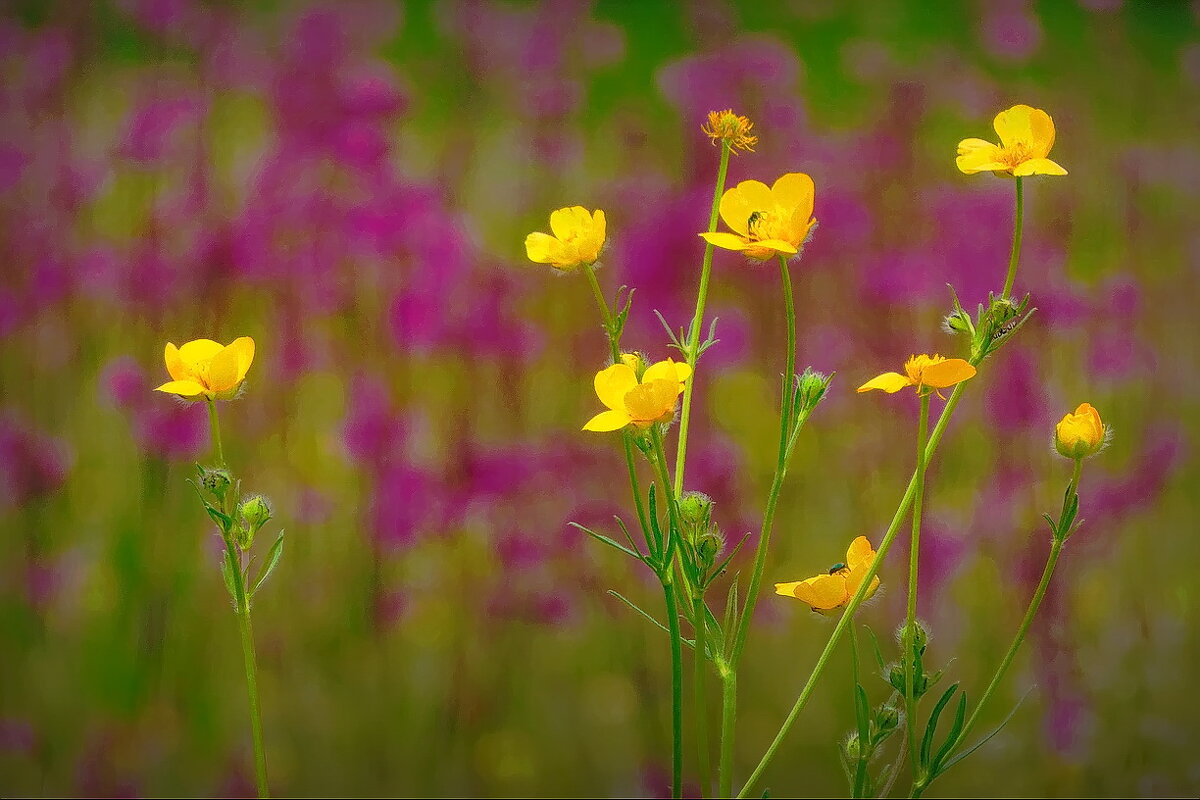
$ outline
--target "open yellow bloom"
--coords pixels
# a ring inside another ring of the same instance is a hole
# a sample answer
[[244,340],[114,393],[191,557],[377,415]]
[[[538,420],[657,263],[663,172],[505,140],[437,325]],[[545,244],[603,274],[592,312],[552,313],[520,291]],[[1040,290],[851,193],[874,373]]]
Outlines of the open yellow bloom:
[[787,256],[796,255],[817,221],[812,217],[815,189],[812,177],[802,173],[789,173],[780,177],[771,188],[756,180],[744,181],[725,192],[720,201],[720,216],[733,232],[700,233],[701,237],[714,246],[741,252],[754,259],[763,260],[782,254]]
[[574,269],[583,264],[593,264],[598,258],[606,238],[606,220],[604,212],[598,209],[593,213],[580,206],[573,206],[553,211],[550,216],[550,224],[553,235],[537,232],[531,233],[526,237],[525,244],[528,258],[535,263],[549,264],[555,268],[564,271]]
[[976,138],[963,139],[958,146],[957,166],[965,175],[988,171],[1020,177],[1038,175],[1066,175],[1068,171],[1047,157],[1055,141],[1055,128],[1052,119],[1045,111],[1025,105],[1017,105],[998,114],[994,120],[994,128],[1002,143],[998,145]]
[[228,400],[233,398],[244,380],[255,354],[255,343],[251,337],[240,337],[225,347],[211,339],[199,339],[188,342],[178,348],[172,343],[166,344],[164,357],[167,370],[173,380],[156,387],[156,391],[175,394],[188,399]]
[[[844,606],[858,590],[867,572],[873,564],[876,554],[866,536],[858,536],[850,545],[846,554],[846,562],[834,565],[825,573],[800,581],[774,584],[776,593],[783,596],[794,597],[808,604],[814,611],[827,612]],[[877,576],[872,578],[865,597],[873,596],[881,581]]]
[[746,151],[753,152],[753,147],[758,141],[756,136],[749,134],[754,125],[747,117],[734,114],[731,108],[723,111],[711,111],[708,116],[707,124],[702,127],[702,132],[711,138],[714,145],[719,141],[724,140],[729,144],[731,150],[735,152],[739,148]]
[[1065,457],[1073,459],[1080,459],[1093,455],[1101,450],[1106,442],[1108,430],[1102,421],[1098,411],[1087,402],[1078,406],[1073,413],[1067,413],[1055,428],[1055,446],[1058,452]]
[[948,359],[936,354],[931,356],[923,354],[910,357],[905,364],[905,374],[886,372],[875,377],[856,389],[860,393],[873,390],[882,390],[892,394],[910,386],[916,387],[917,393],[922,393],[925,386],[936,390],[949,387],[973,377],[976,373],[975,367],[965,360],[956,358]]
[[631,423],[643,429],[656,422],[669,422],[674,415],[678,397],[691,374],[691,368],[685,363],[678,363],[668,359],[649,366],[639,378],[636,369],[641,360],[631,354],[622,357],[622,361],[598,372],[594,380],[595,391],[602,403],[609,409],[595,416],[584,425],[583,430],[604,432],[618,430]]

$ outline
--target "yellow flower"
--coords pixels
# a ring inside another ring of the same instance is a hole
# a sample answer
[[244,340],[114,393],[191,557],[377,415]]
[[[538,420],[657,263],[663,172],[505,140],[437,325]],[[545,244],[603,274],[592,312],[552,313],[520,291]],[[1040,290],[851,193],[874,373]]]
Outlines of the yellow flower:
[[757,137],[750,134],[753,124],[747,117],[734,114],[730,108],[723,111],[713,111],[709,112],[707,125],[702,126],[702,132],[711,138],[714,145],[719,141],[723,140],[728,143],[731,150],[738,148],[746,151],[753,152],[753,147],[758,142]]
[[636,369],[640,364],[638,357],[629,354],[621,356],[623,361],[598,372],[594,380],[595,391],[600,400],[609,409],[595,416],[584,425],[583,430],[604,432],[617,430],[631,424],[644,429],[656,422],[670,421],[674,415],[678,397],[691,374],[691,368],[685,363],[677,363],[669,359],[652,364],[639,376]]
[[790,256],[797,254],[816,222],[812,217],[815,190],[812,178],[802,173],[789,173],[782,176],[769,188],[763,183],[754,180],[744,181],[725,192],[720,201],[720,214],[725,223],[734,232],[700,233],[701,237],[714,246],[741,252],[754,259],[765,260],[779,254]]
[[976,374],[976,368],[962,358],[947,359],[936,354],[932,356],[923,354],[910,357],[905,364],[905,376],[895,372],[887,372],[879,375],[856,389],[860,393],[872,390],[882,390],[892,394],[909,386],[915,386],[918,393],[922,393],[925,387],[936,389],[946,388],[971,378]]
[[253,361],[255,350],[255,343],[251,337],[240,337],[226,347],[209,339],[193,340],[178,348],[172,343],[166,344],[164,356],[167,370],[173,380],[155,388],[156,390],[181,396],[188,399],[229,400],[236,395]]
[[[825,573],[800,581],[774,584],[776,593],[783,596],[794,597],[808,604],[814,611],[827,612],[844,606],[855,595],[877,556],[866,536],[858,536],[850,545],[846,554],[846,562],[834,565]],[[877,576],[873,577],[864,597],[873,596],[881,581]]]
[[555,268],[564,271],[574,269],[583,264],[592,264],[597,260],[605,242],[606,230],[606,220],[604,212],[598,209],[592,214],[580,205],[556,210],[550,214],[550,225],[553,235],[537,232],[531,233],[526,237],[525,244],[528,258],[535,263],[549,264]]
[[965,175],[988,171],[1020,177],[1038,175],[1066,175],[1068,171],[1047,157],[1055,141],[1055,128],[1052,119],[1045,111],[1025,105],[1017,105],[998,114],[994,120],[994,128],[1002,143],[998,145],[976,138],[963,139],[958,146],[957,166]]
[[1073,413],[1067,413],[1055,428],[1055,446],[1058,452],[1065,457],[1073,459],[1081,459],[1095,454],[1101,450],[1106,443],[1109,429],[1103,423],[1098,411],[1087,402],[1078,406]]

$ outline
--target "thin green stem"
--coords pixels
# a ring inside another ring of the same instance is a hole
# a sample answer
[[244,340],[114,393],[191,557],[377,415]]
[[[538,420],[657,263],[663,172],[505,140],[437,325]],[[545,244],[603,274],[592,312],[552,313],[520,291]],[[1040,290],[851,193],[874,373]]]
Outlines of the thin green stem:
[[[702,329],[710,278],[714,246],[706,242],[704,252],[700,282],[695,310],[684,355],[688,363],[693,369],[692,377],[686,384],[681,407],[676,460],[674,489],[677,496],[681,495],[683,490],[691,407],[696,377],[694,369],[698,358],[699,339]],[[731,150],[729,142],[722,140],[720,161],[710,213],[708,232],[716,232],[720,201],[724,189]]]
[[694,676],[695,710],[699,776],[701,783],[701,798],[711,793],[711,763],[709,745],[706,691],[705,683],[707,676],[706,634],[707,630],[705,607],[703,597],[698,596],[693,598],[693,612],[695,620],[695,643]]
[[[882,564],[910,508],[916,493],[917,477],[915,471],[877,551],[877,555],[835,627],[797,699],[774,739],[738,795],[739,799],[748,796],[773,758],[809,699],[837,644],[866,595],[873,578]],[[927,464],[937,447],[963,392],[965,384],[961,383],[956,386],[932,431],[925,449],[925,459]]]
[[911,763],[914,779],[919,778],[921,768],[919,751],[916,746],[917,699],[915,693],[915,662],[914,645],[918,583],[919,546],[926,467],[925,442],[928,424],[930,398],[928,393],[922,393],[920,400],[920,412],[917,437],[915,478],[916,486],[912,504],[912,529],[910,546],[909,575],[904,642],[904,664],[906,716],[906,727]]
[[1007,299],[1010,295],[1014,282],[1021,249],[1023,226],[1023,181],[1022,177],[1015,177],[1016,205],[1013,238],[1009,264],[1001,299]]
[[211,434],[218,467],[223,469],[226,465],[223,450],[219,420],[218,413],[215,402],[212,398],[208,398],[207,403]]
[[584,264],[581,268],[588,280],[589,284],[602,316],[607,339],[610,346],[611,355],[615,364],[620,362],[619,340],[615,334],[613,316],[599,284],[593,265]]
[[668,537],[660,576],[667,606],[668,626],[671,642],[672,680],[672,798],[682,797],[682,762],[683,758],[682,739],[682,636],[679,623],[678,601],[674,585],[672,566],[675,553],[679,528],[678,512],[670,478],[660,429],[655,425],[650,428],[654,454],[654,464],[667,501],[668,515]]
[[[856,723],[858,716],[858,688],[860,684],[858,649],[856,629],[852,622],[849,627],[849,641],[851,654],[852,700],[852,709],[855,715]],[[859,755],[854,766],[852,793],[852,798],[859,798],[863,796],[867,771],[868,743],[859,740]]]
[[719,771],[719,798],[728,798],[732,796],[732,747],[735,731],[737,696],[737,675],[736,670],[725,667],[721,673],[723,691],[721,741]]
[[250,706],[252,735],[255,754],[256,774],[259,798],[268,798],[270,794],[267,776],[267,772],[261,715],[258,695],[256,657],[253,637],[249,603],[243,591],[243,605],[238,614]]

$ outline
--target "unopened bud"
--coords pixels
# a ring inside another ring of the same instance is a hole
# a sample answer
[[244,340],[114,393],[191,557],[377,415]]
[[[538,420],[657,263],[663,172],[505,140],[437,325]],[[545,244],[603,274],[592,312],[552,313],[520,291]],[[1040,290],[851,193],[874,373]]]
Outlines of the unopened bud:
[[843,752],[847,761],[851,764],[856,764],[860,758],[861,746],[857,732],[851,732],[847,737],[843,744]]
[[241,502],[239,509],[239,513],[246,524],[251,530],[251,535],[259,529],[271,518],[272,514],[269,504],[262,495],[255,495]]
[[232,484],[232,478],[227,470],[214,468],[210,469],[198,467],[200,474],[200,481],[203,488],[219,499],[223,499]]
[[807,412],[812,410],[821,400],[824,396],[829,382],[829,377],[825,374],[814,370],[808,366],[801,375],[797,377],[797,407],[800,412]]

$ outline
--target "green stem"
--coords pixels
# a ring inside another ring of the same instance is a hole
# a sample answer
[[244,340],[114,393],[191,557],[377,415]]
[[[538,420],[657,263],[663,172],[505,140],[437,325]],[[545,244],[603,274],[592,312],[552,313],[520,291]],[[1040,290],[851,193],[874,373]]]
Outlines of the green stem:
[[[851,653],[852,701],[852,709],[855,715],[856,723],[858,716],[858,688],[860,684],[858,649],[856,628],[851,622],[849,640]],[[859,740],[859,756],[856,761],[853,779],[852,798],[862,798],[864,791],[864,785],[867,773],[868,743]]]
[[[691,406],[696,379],[695,368],[698,357],[699,339],[702,329],[710,278],[714,246],[706,242],[696,306],[686,345],[685,358],[693,370],[691,379],[686,383],[681,409],[678,438],[674,486],[676,495],[681,495],[683,490]],[[720,201],[724,189],[731,150],[728,141],[723,141],[719,166],[710,213],[708,232],[716,232]]]
[[707,629],[705,608],[703,597],[698,596],[693,598],[693,612],[695,620],[695,643],[694,676],[695,707],[698,761],[701,785],[701,798],[711,793],[711,774],[705,682],[707,675],[706,635]]
[[[976,724],[983,709],[1002,681],[1020,649],[1044,598],[1066,539],[1056,535],[1052,539],[1049,555],[1040,580],[1021,623],[1007,652],[956,739],[948,754],[953,754],[954,750],[966,739]],[[1077,493],[1082,463],[1082,459],[1076,459],[1070,486],[1071,494]],[[929,784],[929,780],[915,781],[909,797],[920,797],[923,791]]]
[[737,672],[725,666],[721,673],[723,691],[721,741],[719,772],[719,798],[728,798],[732,796],[732,745],[735,731],[737,696]]
[[226,465],[223,450],[219,420],[218,414],[215,402],[212,398],[208,398],[207,403],[211,434],[218,467],[223,469]]
[[679,607],[673,580],[673,564],[676,553],[677,538],[680,530],[676,497],[673,492],[660,428],[656,424],[649,428],[654,452],[654,463],[667,502],[668,516],[668,532],[661,572],[659,576],[663,586],[667,605],[668,625],[671,642],[672,674],[672,727],[673,731],[672,768],[672,798],[682,797],[682,636],[679,623]]
[[915,693],[915,660],[914,645],[918,583],[919,546],[926,467],[925,442],[928,424],[930,398],[928,393],[922,393],[920,400],[920,413],[918,427],[915,476],[916,488],[912,503],[912,529],[910,546],[909,575],[904,642],[904,663],[906,718],[906,727],[912,770],[915,780],[920,778],[920,755],[916,745],[917,699]]
[[[256,659],[249,603],[242,586],[243,605],[238,614],[250,706],[252,734],[254,748],[258,794],[261,799],[270,797],[267,773],[261,716],[258,693]],[[239,584],[241,580],[235,577]]]
[[[749,794],[769,764],[809,699],[837,644],[866,595],[873,578],[882,564],[916,495],[917,476],[914,471],[905,493],[877,550],[877,555],[855,594],[848,603],[845,611],[835,627],[797,699],[774,739],[738,795],[742,799]],[[923,455],[927,464],[937,447],[963,392],[965,384],[961,383],[956,386],[931,433]]]
[[1008,270],[1002,294],[1002,299],[1009,298],[1014,282],[1021,249],[1023,225],[1023,181],[1021,177],[1015,177],[1016,207],[1012,245]]

